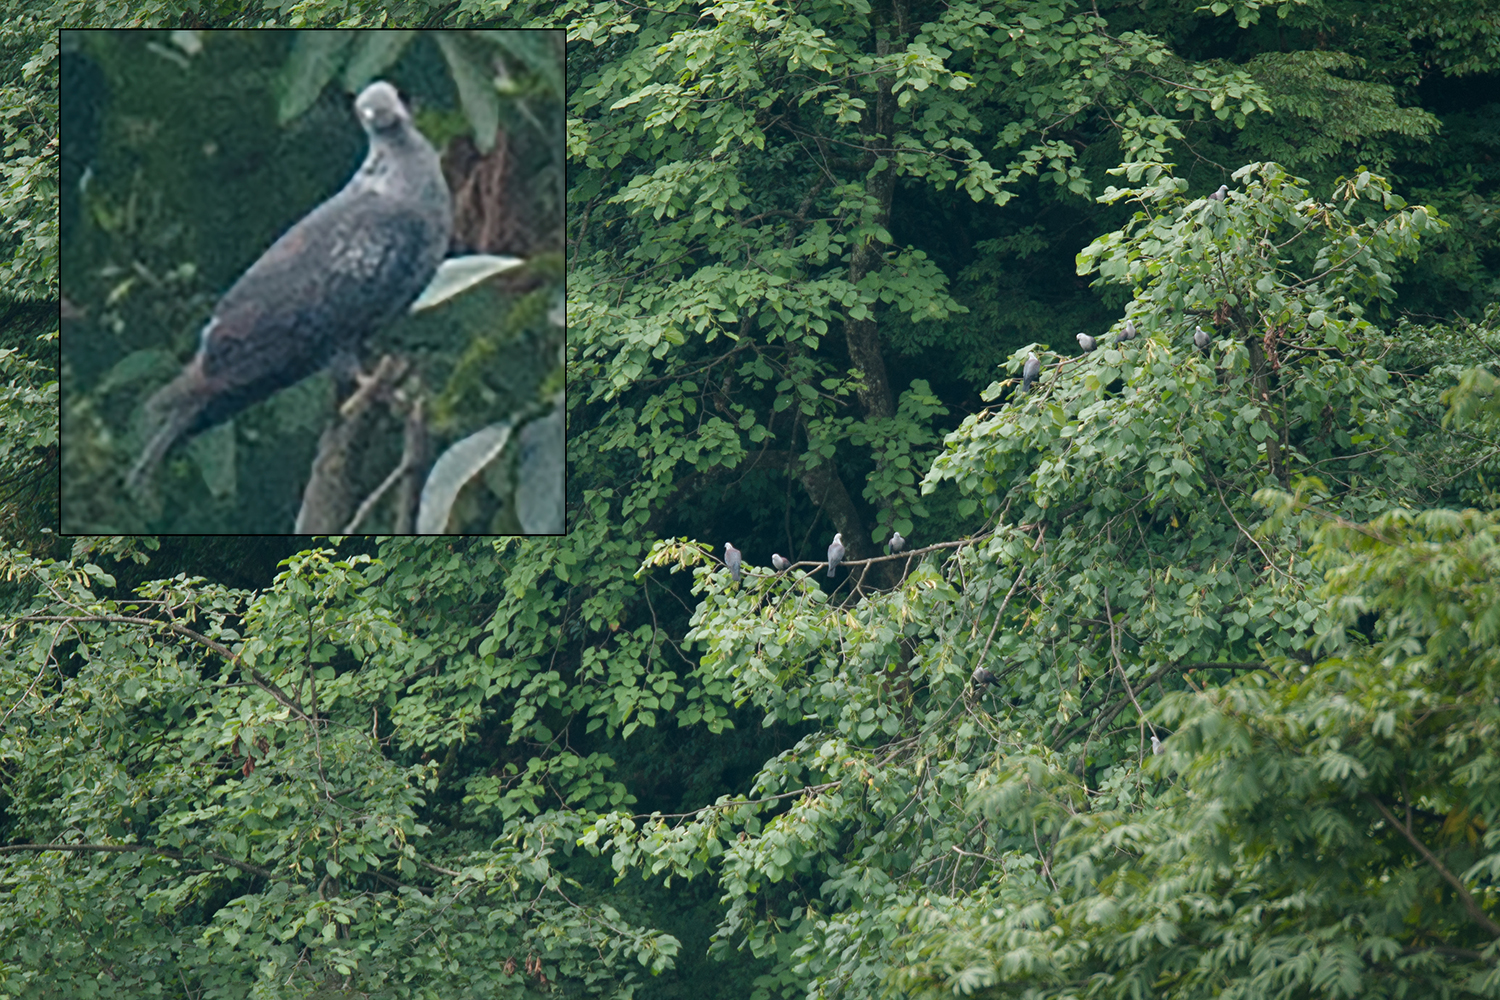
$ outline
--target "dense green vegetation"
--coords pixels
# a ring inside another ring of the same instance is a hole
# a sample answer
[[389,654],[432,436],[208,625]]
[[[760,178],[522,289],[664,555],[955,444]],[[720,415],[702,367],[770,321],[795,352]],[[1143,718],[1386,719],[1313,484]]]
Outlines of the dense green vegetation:
[[[51,542],[32,531],[7,536],[0,668],[0,996],[329,997],[611,996],[1500,997],[1500,345],[1495,210],[1500,123],[1500,10],[1471,4],[865,4],[809,6],[528,4],[382,8],[412,25],[568,27],[570,529],[566,538],[243,542],[228,562],[158,539]],[[300,4],[292,11],[203,9],[214,21],[379,24],[374,8]],[[39,67],[56,57],[16,19],[8,43]],[[835,531],[849,550],[836,580],[816,565]],[[738,583],[718,561],[726,539],[746,554]],[[1028,351],[1044,362],[1034,389],[1017,391]],[[164,26],[177,14],[146,3],[130,15]],[[802,563],[782,575],[767,569],[773,550]],[[893,529],[911,540],[903,555],[882,550]]]

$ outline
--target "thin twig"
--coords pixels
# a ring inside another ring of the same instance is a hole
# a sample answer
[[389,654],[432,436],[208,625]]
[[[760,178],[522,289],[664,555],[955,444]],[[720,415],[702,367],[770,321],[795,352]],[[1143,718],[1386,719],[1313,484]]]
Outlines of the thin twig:
[[1367,793],[1365,798],[1373,804],[1389,824],[1402,833],[1411,844],[1423,857],[1456,891],[1465,910],[1472,920],[1496,938],[1500,938],[1500,926],[1483,911],[1462,881],[1445,866],[1415,835],[1409,827],[1402,824],[1377,796]]

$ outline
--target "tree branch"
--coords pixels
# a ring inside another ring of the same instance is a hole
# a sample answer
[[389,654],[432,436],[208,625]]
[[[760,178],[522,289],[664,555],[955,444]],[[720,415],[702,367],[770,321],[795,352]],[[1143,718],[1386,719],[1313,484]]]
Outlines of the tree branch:
[[1367,793],[1365,797],[1374,805],[1388,823],[1401,832],[1409,842],[1438,873],[1453,887],[1469,917],[1492,936],[1500,939],[1500,926],[1483,911],[1460,879],[1454,874],[1416,837],[1411,829],[1397,820],[1395,816],[1377,796]]
[[211,649],[237,668],[248,672],[255,684],[303,721],[310,721],[298,702],[288,697],[276,684],[254,669],[245,667],[236,654],[223,645],[193,630],[174,622],[131,616],[105,615],[77,615],[67,616],[45,615],[30,615],[17,618],[15,622],[94,622],[162,626]]
[[[25,851],[43,852],[48,851],[57,851],[79,853],[125,853],[142,852],[164,856],[179,860],[192,860],[189,856],[173,849],[141,844],[118,845],[100,844],[43,844],[30,843],[0,846],[0,854]],[[271,870],[206,850],[206,856],[250,874],[274,881],[276,877]]]

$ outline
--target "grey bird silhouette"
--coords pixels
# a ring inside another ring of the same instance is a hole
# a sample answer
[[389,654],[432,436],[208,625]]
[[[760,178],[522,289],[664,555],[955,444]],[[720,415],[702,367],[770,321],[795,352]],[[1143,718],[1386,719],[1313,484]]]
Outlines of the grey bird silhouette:
[[845,548],[841,539],[841,533],[836,533],[827,553],[828,561],[828,578],[835,578],[838,565],[842,560],[845,553]]
[[452,218],[451,200],[437,152],[414,125],[394,86],[379,80],[362,90],[353,109],[370,142],[367,158],[344,187],[281,235],[222,296],[200,334],[198,351],[174,380],[157,391],[143,407],[148,441],[125,479],[131,493],[141,492],[174,442],[230,419],[248,407],[326,368],[334,371],[336,383],[352,391],[364,339],[402,313],[428,283],[448,249]]
[[773,553],[772,558],[773,568],[778,572],[784,572],[790,565],[789,561],[777,553]]
[[994,675],[986,668],[981,666],[975,668],[971,676],[972,682],[978,687],[984,687],[994,681]]
[[1088,334],[1082,333],[1078,333],[1076,336],[1081,349],[1086,353],[1090,353],[1094,351],[1096,347],[1096,339]]
[[1122,330],[1118,336],[1118,342],[1123,342],[1131,340],[1135,338],[1137,334],[1136,328],[1132,321],[1127,319]]
[[1211,200],[1223,202],[1224,201],[1228,190],[1227,185],[1221,185],[1219,189],[1208,197]]
[[1196,347],[1201,350],[1207,350],[1210,344],[1211,339],[1209,334],[1204,331],[1201,326],[1197,326],[1193,337],[1193,341]]
[[725,543],[725,562],[729,569],[734,582],[738,583],[740,578],[742,559],[741,552],[730,543]]
[[1029,352],[1023,368],[1023,382],[1021,388],[1022,393],[1029,391],[1030,387],[1039,375],[1041,368],[1040,362],[1035,352]]
[[901,536],[899,532],[893,532],[889,542],[892,553],[898,553],[902,551],[906,544],[906,539]]

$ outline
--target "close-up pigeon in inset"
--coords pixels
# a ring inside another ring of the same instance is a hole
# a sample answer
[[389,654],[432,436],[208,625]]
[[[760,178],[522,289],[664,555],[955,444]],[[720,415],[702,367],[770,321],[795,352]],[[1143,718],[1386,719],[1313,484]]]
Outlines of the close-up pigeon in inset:
[[906,539],[901,536],[899,532],[893,532],[889,542],[892,553],[898,553],[902,551],[906,544]]
[[845,553],[845,548],[841,539],[841,533],[836,533],[827,553],[828,561],[828,578],[835,578],[837,568],[842,560]]
[[1221,185],[1221,187],[1215,192],[1209,196],[1210,200],[1220,201],[1220,202],[1224,201],[1228,190],[1227,185]]
[[1118,337],[1118,342],[1123,342],[1131,340],[1136,337],[1136,328],[1132,321],[1127,319],[1121,332]]
[[1196,347],[1201,350],[1207,350],[1211,341],[1210,335],[1203,330],[1201,326],[1197,326],[1193,337],[1193,341]]
[[1041,368],[1040,362],[1035,352],[1029,352],[1023,368],[1023,382],[1021,388],[1022,393],[1029,391],[1030,387],[1039,375]]
[[741,552],[730,543],[725,543],[725,562],[730,571],[733,581],[738,583],[740,578],[742,559]]
[[331,368],[339,381],[352,384],[363,340],[404,311],[428,283],[448,249],[451,226],[451,198],[434,148],[419,132],[393,86],[379,80],[361,91],[352,110],[369,138],[369,155],[344,188],[296,223],[256,260],[223,296],[202,331],[197,352],[175,379],[155,393],[145,405],[148,441],[126,480],[133,493],[145,485],[174,442],[227,420],[253,404],[324,369]]
[[773,553],[772,558],[773,567],[778,573],[783,572],[791,565],[787,559],[776,553]]
[[1086,353],[1090,353],[1094,351],[1096,347],[1096,341],[1094,337],[1084,333],[1078,333],[1076,336],[1080,347]]

